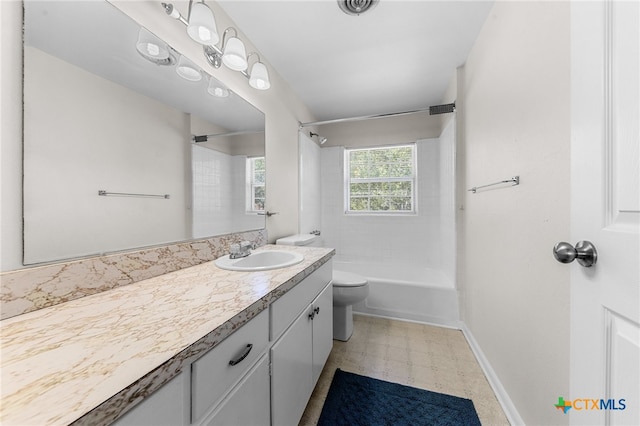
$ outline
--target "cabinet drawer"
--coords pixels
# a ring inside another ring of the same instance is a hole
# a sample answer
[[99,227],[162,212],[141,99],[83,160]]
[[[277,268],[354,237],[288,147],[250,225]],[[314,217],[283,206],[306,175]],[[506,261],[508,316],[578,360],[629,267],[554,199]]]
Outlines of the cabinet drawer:
[[323,265],[277,300],[270,305],[271,315],[271,340],[275,341],[297,317],[332,279],[332,261],[330,260]]
[[[269,338],[269,325],[268,308],[223,341],[218,345],[192,364],[191,372],[192,376],[192,422],[198,421],[229,390],[254,363],[264,351],[268,344]],[[253,345],[247,356],[235,365],[230,365],[230,360],[238,360],[248,349],[249,344]]]
[[270,424],[270,392],[269,358],[266,353],[237,386],[229,394],[217,408],[213,414],[203,422],[202,426],[264,426]]

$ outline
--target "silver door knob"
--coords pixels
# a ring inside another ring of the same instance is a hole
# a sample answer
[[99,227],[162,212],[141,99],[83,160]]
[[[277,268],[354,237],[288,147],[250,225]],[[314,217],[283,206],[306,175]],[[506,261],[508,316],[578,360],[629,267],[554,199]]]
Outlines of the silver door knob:
[[575,248],[570,244],[566,242],[559,242],[554,246],[553,251],[554,256],[557,261],[563,263],[570,263],[577,258],[579,265],[586,267],[590,267],[596,264],[597,260],[597,252],[595,246],[590,241],[586,241],[581,241],[576,244]]

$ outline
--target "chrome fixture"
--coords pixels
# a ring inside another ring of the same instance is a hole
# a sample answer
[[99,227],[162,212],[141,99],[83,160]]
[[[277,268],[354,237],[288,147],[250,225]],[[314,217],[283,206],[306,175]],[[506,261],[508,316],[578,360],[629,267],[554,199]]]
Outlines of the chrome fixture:
[[[217,69],[223,64],[230,69],[240,72],[249,79],[250,86],[258,90],[267,90],[271,87],[267,67],[261,62],[257,53],[253,52],[247,55],[244,44],[238,37],[237,30],[232,27],[225,29],[222,36],[221,47],[216,46],[220,39],[213,13],[209,7],[202,1],[195,2],[190,0],[189,5],[189,16],[186,20],[171,3],[161,3],[166,13],[170,16],[186,25],[188,35],[195,41],[203,45],[203,53],[208,63]],[[258,59],[247,73],[249,66],[248,60],[252,55],[257,55]],[[226,38],[231,31],[233,36]]]
[[270,217],[274,215],[278,214],[278,212],[273,212],[267,211],[265,212],[259,212],[256,214],[260,215],[264,215],[268,217]]
[[475,187],[467,190],[473,193],[476,193],[478,189],[489,187],[501,184],[510,183],[514,183],[510,186],[516,186],[520,184],[520,178],[521,177],[517,176],[512,177],[512,178],[493,183]]
[[252,249],[255,249],[255,246],[251,242],[247,241],[243,241],[238,244],[231,244],[230,249],[230,253],[229,258],[234,259],[246,257],[250,255]]
[[169,199],[171,195],[167,194],[145,194],[131,193],[109,192],[105,190],[99,190],[98,193],[99,196],[116,196],[131,197],[154,198],[160,198]]
[[556,260],[561,263],[570,263],[577,258],[579,264],[584,267],[591,267],[597,263],[597,251],[594,245],[590,241],[581,241],[576,244],[575,249],[570,243],[564,242],[560,242],[555,245],[553,249],[553,253]]
[[341,10],[345,13],[349,15],[355,15],[357,16],[363,13],[372,9],[377,5],[379,0],[338,0],[338,4]]
[[313,136],[316,136],[318,140],[318,141],[321,145],[325,143],[327,140],[327,138],[325,137],[323,137],[316,133],[312,132],[310,132],[310,137],[313,138]]

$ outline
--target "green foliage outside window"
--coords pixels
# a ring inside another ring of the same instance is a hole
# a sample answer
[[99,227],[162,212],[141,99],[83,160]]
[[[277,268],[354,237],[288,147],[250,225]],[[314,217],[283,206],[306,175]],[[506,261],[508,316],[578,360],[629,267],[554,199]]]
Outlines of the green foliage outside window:
[[347,150],[346,156],[348,177],[347,194],[347,212],[373,213],[388,212],[414,212],[415,160],[415,145],[402,145],[389,147]]

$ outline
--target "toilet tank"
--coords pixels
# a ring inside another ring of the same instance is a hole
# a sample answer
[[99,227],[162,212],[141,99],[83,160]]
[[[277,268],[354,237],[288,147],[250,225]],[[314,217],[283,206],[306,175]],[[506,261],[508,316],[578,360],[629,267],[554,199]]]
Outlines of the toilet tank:
[[302,246],[322,247],[322,240],[319,236],[312,234],[297,234],[286,237],[281,238],[276,240],[276,245]]

